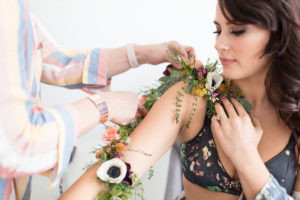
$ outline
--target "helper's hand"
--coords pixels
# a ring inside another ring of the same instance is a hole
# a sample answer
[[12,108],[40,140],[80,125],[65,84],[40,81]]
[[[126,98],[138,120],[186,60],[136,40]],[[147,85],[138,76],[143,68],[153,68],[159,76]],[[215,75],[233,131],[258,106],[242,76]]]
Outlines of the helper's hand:
[[[250,117],[242,105],[235,99],[231,99],[231,103],[227,98],[222,101],[226,111],[218,102],[214,105],[218,116],[213,116],[211,125],[214,137],[219,143],[221,147],[227,156],[231,159],[233,164],[237,167],[238,163],[243,163],[243,160],[253,157],[252,155],[257,155],[258,153],[257,147],[263,134],[263,129],[262,129],[258,120],[252,117]],[[226,114],[227,111],[228,117]]]
[[144,104],[145,102],[147,97],[145,96],[143,96],[140,100],[138,107],[138,110],[136,114],[136,117],[146,116],[148,112],[146,108],[145,109]]
[[183,67],[175,63],[170,59],[170,55],[168,49],[169,45],[179,50],[180,53],[183,58],[187,58],[189,57],[194,58],[196,57],[195,52],[193,47],[187,46],[182,45],[175,41],[169,41],[171,42],[159,43],[161,44],[142,45],[138,45],[135,47],[135,51],[137,59],[140,64],[148,63],[149,64],[156,65],[164,62],[168,62],[175,66],[176,68],[180,69]]
[[117,92],[104,92],[100,93],[101,97],[103,98],[107,105],[108,109],[108,120],[113,122],[114,123],[118,124],[125,125],[132,121],[135,117],[138,108],[139,102],[139,100],[136,94],[132,92],[124,91],[121,91]]

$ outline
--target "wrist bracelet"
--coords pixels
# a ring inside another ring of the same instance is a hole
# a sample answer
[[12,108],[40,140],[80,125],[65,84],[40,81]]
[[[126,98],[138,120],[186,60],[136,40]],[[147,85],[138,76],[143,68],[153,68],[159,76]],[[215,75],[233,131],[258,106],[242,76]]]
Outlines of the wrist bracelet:
[[105,102],[99,94],[94,94],[96,95],[89,96],[88,99],[91,100],[98,110],[100,114],[99,124],[100,123],[102,123],[108,120],[108,110],[107,106]]
[[135,44],[127,44],[126,47],[128,60],[131,68],[135,68],[139,66],[140,64],[138,62],[136,57],[134,48]]

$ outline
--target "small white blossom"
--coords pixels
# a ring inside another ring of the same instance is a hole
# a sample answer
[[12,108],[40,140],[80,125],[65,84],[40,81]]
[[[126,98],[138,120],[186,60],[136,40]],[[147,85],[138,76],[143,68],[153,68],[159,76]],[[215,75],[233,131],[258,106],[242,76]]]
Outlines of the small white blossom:
[[118,158],[113,158],[113,159],[103,162],[97,171],[97,176],[102,180],[106,182],[115,183],[120,183],[125,177],[127,173],[127,167],[123,160],[122,160]]
[[209,72],[207,75],[207,80],[206,85],[205,85],[208,90],[212,92],[216,90],[219,87],[223,80],[223,78],[219,73],[215,72]]

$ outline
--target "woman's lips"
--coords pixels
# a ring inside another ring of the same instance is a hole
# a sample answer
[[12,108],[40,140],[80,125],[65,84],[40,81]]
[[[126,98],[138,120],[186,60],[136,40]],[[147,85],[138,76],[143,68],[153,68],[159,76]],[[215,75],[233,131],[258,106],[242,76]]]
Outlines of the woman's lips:
[[236,60],[236,59],[221,58],[220,58],[220,60],[223,66],[229,65],[237,61]]

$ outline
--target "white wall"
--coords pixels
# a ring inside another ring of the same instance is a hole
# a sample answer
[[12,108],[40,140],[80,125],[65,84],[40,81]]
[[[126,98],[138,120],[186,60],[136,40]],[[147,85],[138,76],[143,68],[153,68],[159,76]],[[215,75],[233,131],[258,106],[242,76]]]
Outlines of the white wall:
[[[49,32],[62,46],[72,48],[82,48],[103,47],[110,48],[119,47],[129,43],[146,44],[163,42],[172,40],[176,40],[183,44],[194,46],[197,54],[197,58],[205,62],[207,58],[216,58],[217,55],[214,49],[214,27],[213,23],[216,0],[204,1],[200,0],[100,0],[29,0],[32,12],[36,15],[45,26]],[[158,66],[143,66],[137,69],[134,69],[113,78],[111,90],[127,90],[138,92],[146,86],[153,86],[153,84],[160,76],[166,64],[162,64]],[[104,131],[102,126],[99,125],[77,141],[77,153],[73,163],[70,166],[64,177],[64,187],[67,187],[80,176],[83,172],[82,168],[93,159],[93,155],[88,153],[96,146],[101,143],[101,135]],[[169,152],[154,166],[154,176],[150,181],[144,180],[145,194],[146,200],[156,200],[163,199],[169,157]],[[42,101],[43,105],[51,105],[69,103],[86,96],[83,92],[75,90],[70,91],[65,89],[42,84]],[[49,183],[47,179],[35,176],[33,182],[32,200],[50,200],[58,198],[58,189],[50,190],[46,189]]]

